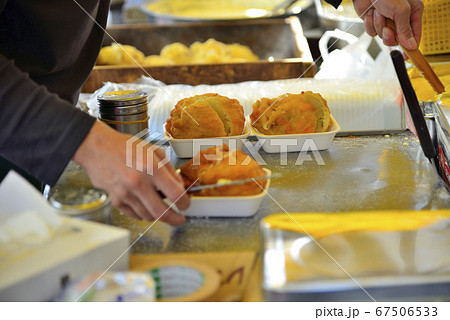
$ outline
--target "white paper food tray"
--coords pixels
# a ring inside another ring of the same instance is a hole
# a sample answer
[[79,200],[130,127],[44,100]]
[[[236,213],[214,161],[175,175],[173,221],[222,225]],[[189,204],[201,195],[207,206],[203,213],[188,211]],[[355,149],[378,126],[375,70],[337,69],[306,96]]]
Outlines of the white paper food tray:
[[168,140],[176,155],[180,158],[191,158],[201,150],[205,150],[213,146],[221,145],[226,144],[232,149],[242,150],[242,149],[247,138],[250,134],[251,130],[249,126],[246,121],[244,127],[243,134],[238,136],[216,137],[212,138],[192,139],[175,139],[167,132],[165,123],[164,128],[164,138]]
[[[188,216],[219,217],[248,217],[254,215],[257,211],[261,202],[269,189],[270,179],[267,179],[266,185],[263,191],[257,195],[245,196],[191,196],[191,205],[187,210],[181,211],[181,214]],[[271,175],[271,170],[263,168],[267,175]]]
[[[295,152],[317,150],[325,150],[329,148],[335,136],[340,131],[340,127],[332,115],[329,131],[317,133],[294,134],[276,135],[268,135],[262,134],[251,125],[251,128],[257,139],[263,141],[262,147],[265,152],[270,153]],[[247,120],[250,124],[250,119]]]

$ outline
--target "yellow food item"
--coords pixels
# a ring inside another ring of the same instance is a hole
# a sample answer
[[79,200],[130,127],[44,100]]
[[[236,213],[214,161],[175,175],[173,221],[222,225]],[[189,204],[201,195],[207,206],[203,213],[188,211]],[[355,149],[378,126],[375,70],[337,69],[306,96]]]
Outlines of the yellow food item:
[[249,47],[239,44],[232,44],[228,45],[228,47],[229,51],[230,50],[232,58],[230,59],[233,61],[244,61],[242,62],[249,61],[256,61],[259,59],[257,55],[255,55]]
[[136,64],[141,65],[144,61],[145,55],[140,51],[134,47],[129,45],[122,45],[114,43],[110,46],[103,47],[100,51],[97,61],[97,65],[131,65]]
[[197,64],[218,63],[255,61],[259,59],[252,51],[249,47],[238,44],[225,44],[211,38],[204,42],[194,42],[189,47],[179,42],[177,42],[167,45],[161,50],[160,55],[152,55],[146,56],[140,51],[134,47],[129,45],[119,45],[114,43],[110,46],[103,47],[100,52],[97,62],[98,65],[131,65],[136,63],[148,66],[179,65],[180,64]]
[[284,134],[295,134],[306,133],[323,132],[327,130],[330,124],[330,111],[326,101],[322,98],[320,94],[307,91],[300,94],[284,94],[276,98],[269,99],[263,98],[252,105],[253,111],[250,117],[252,126],[262,133],[267,135]]
[[143,62],[143,65],[162,66],[167,65],[175,65],[175,63],[171,60],[158,55],[156,55],[146,56]]
[[436,93],[429,83],[425,78],[413,78],[412,80],[411,78],[411,83],[416,93],[418,100],[423,101],[431,101],[435,100],[435,97]]
[[209,39],[203,43],[199,42],[195,42],[189,47],[193,53],[194,57],[194,63],[218,63],[226,61],[232,58],[231,53],[229,49],[226,44],[217,41],[213,39]]
[[[414,67],[409,69],[408,72],[412,85],[416,93],[416,95],[419,101],[435,101],[439,100],[439,96],[434,90],[430,84],[422,75],[418,69]],[[444,63],[440,64],[431,65],[433,69],[439,78],[446,88],[447,93],[450,82],[450,63]]]
[[[187,188],[193,185],[205,185],[214,184],[225,181],[236,180],[265,176],[266,174],[261,165],[240,150],[230,150],[225,143],[223,146],[212,147],[206,150],[201,151],[187,163],[180,168],[180,173]],[[198,196],[244,196],[260,194],[263,190],[267,182],[265,179],[232,185],[208,189],[204,189],[194,195]]]
[[179,139],[186,139],[215,137],[234,136],[242,134],[245,121],[243,108],[238,100],[229,98],[215,93],[205,93],[207,94],[198,95],[180,100],[170,114],[171,117],[166,121],[166,131],[173,137]]
[[161,50],[161,57],[173,61],[174,64],[185,64],[192,63],[193,55],[191,51],[188,47],[181,43],[177,42],[174,43],[166,46]]
[[271,1],[266,1],[261,3],[261,1],[231,1],[189,0],[161,0],[150,3],[146,5],[147,9],[153,12],[178,16],[182,17],[214,19],[241,19],[261,17],[269,14],[274,5]]
[[445,87],[445,92],[438,96],[437,99],[438,100],[439,100],[441,104],[446,106],[450,107],[450,85],[449,85]]
[[225,44],[214,39],[211,38],[204,42],[195,42],[191,44],[189,48],[180,43],[175,43],[165,46],[161,51],[161,56],[172,61],[175,64],[202,64],[215,63],[238,62],[256,61],[259,58],[253,53],[249,47],[238,44]]

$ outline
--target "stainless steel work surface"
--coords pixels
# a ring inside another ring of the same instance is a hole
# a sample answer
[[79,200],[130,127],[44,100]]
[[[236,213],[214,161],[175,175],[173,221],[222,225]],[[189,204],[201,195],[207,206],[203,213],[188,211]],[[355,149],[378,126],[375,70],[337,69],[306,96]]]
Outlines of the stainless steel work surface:
[[[185,224],[174,228],[159,222],[152,226],[151,222],[136,221],[118,212],[113,213],[111,223],[132,230],[132,241],[139,238],[132,248],[132,253],[198,252],[260,250],[260,236],[259,223],[262,218],[272,213],[293,212],[340,212],[362,210],[399,209],[412,209],[417,210],[450,208],[450,194],[445,188],[433,167],[423,155],[418,141],[410,131],[401,134],[347,137],[336,137],[328,150],[316,153],[308,152],[306,156],[299,153],[279,154],[267,154],[259,148],[258,153],[267,164],[263,165],[274,173],[282,173],[282,177],[271,181],[270,189],[256,214],[248,218],[188,218]],[[57,186],[72,185],[77,186],[90,184],[86,174],[76,164],[70,163]],[[173,152],[170,152],[172,164],[177,168],[186,162],[186,159],[177,159]],[[166,143],[162,148],[170,148]]]

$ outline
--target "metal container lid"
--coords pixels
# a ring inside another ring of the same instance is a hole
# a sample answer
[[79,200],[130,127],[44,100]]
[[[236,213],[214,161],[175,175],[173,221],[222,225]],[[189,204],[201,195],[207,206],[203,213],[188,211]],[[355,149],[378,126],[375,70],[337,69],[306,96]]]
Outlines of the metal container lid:
[[94,213],[110,204],[110,198],[106,191],[95,188],[66,188],[53,191],[49,198],[49,203],[61,213],[73,216],[80,216]]
[[123,90],[121,91],[113,91],[102,94],[97,97],[98,104],[104,107],[108,107],[124,106],[138,104],[143,103],[147,103],[148,97],[147,93],[141,91],[135,90]]

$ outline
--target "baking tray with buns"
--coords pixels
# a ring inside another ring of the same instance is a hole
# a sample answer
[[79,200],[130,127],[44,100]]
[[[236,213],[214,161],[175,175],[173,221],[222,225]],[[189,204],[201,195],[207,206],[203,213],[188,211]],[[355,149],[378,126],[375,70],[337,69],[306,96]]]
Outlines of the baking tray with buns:
[[286,79],[301,77],[313,77],[315,73],[315,67],[310,50],[299,19],[295,16],[284,19],[261,19],[248,21],[220,22],[209,23],[205,22],[180,23],[168,25],[155,25],[151,24],[133,25],[115,25],[108,27],[103,46],[108,46],[114,43],[133,46],[141,51],[146,55],[158,55],[165,46],[178,42],[188,46],[197,41],[204,42],[211,38],[226,44],[235,43],[249,47],[261,60],[248,62],[193,64],[158,66],[118,65],[96,65],[82,88],[82,92],[91,93],[102,87],[104,82],[129,83],[144,75],[149,76],[166,84],[190,84],[188,85],[235,83],[244,81]]

